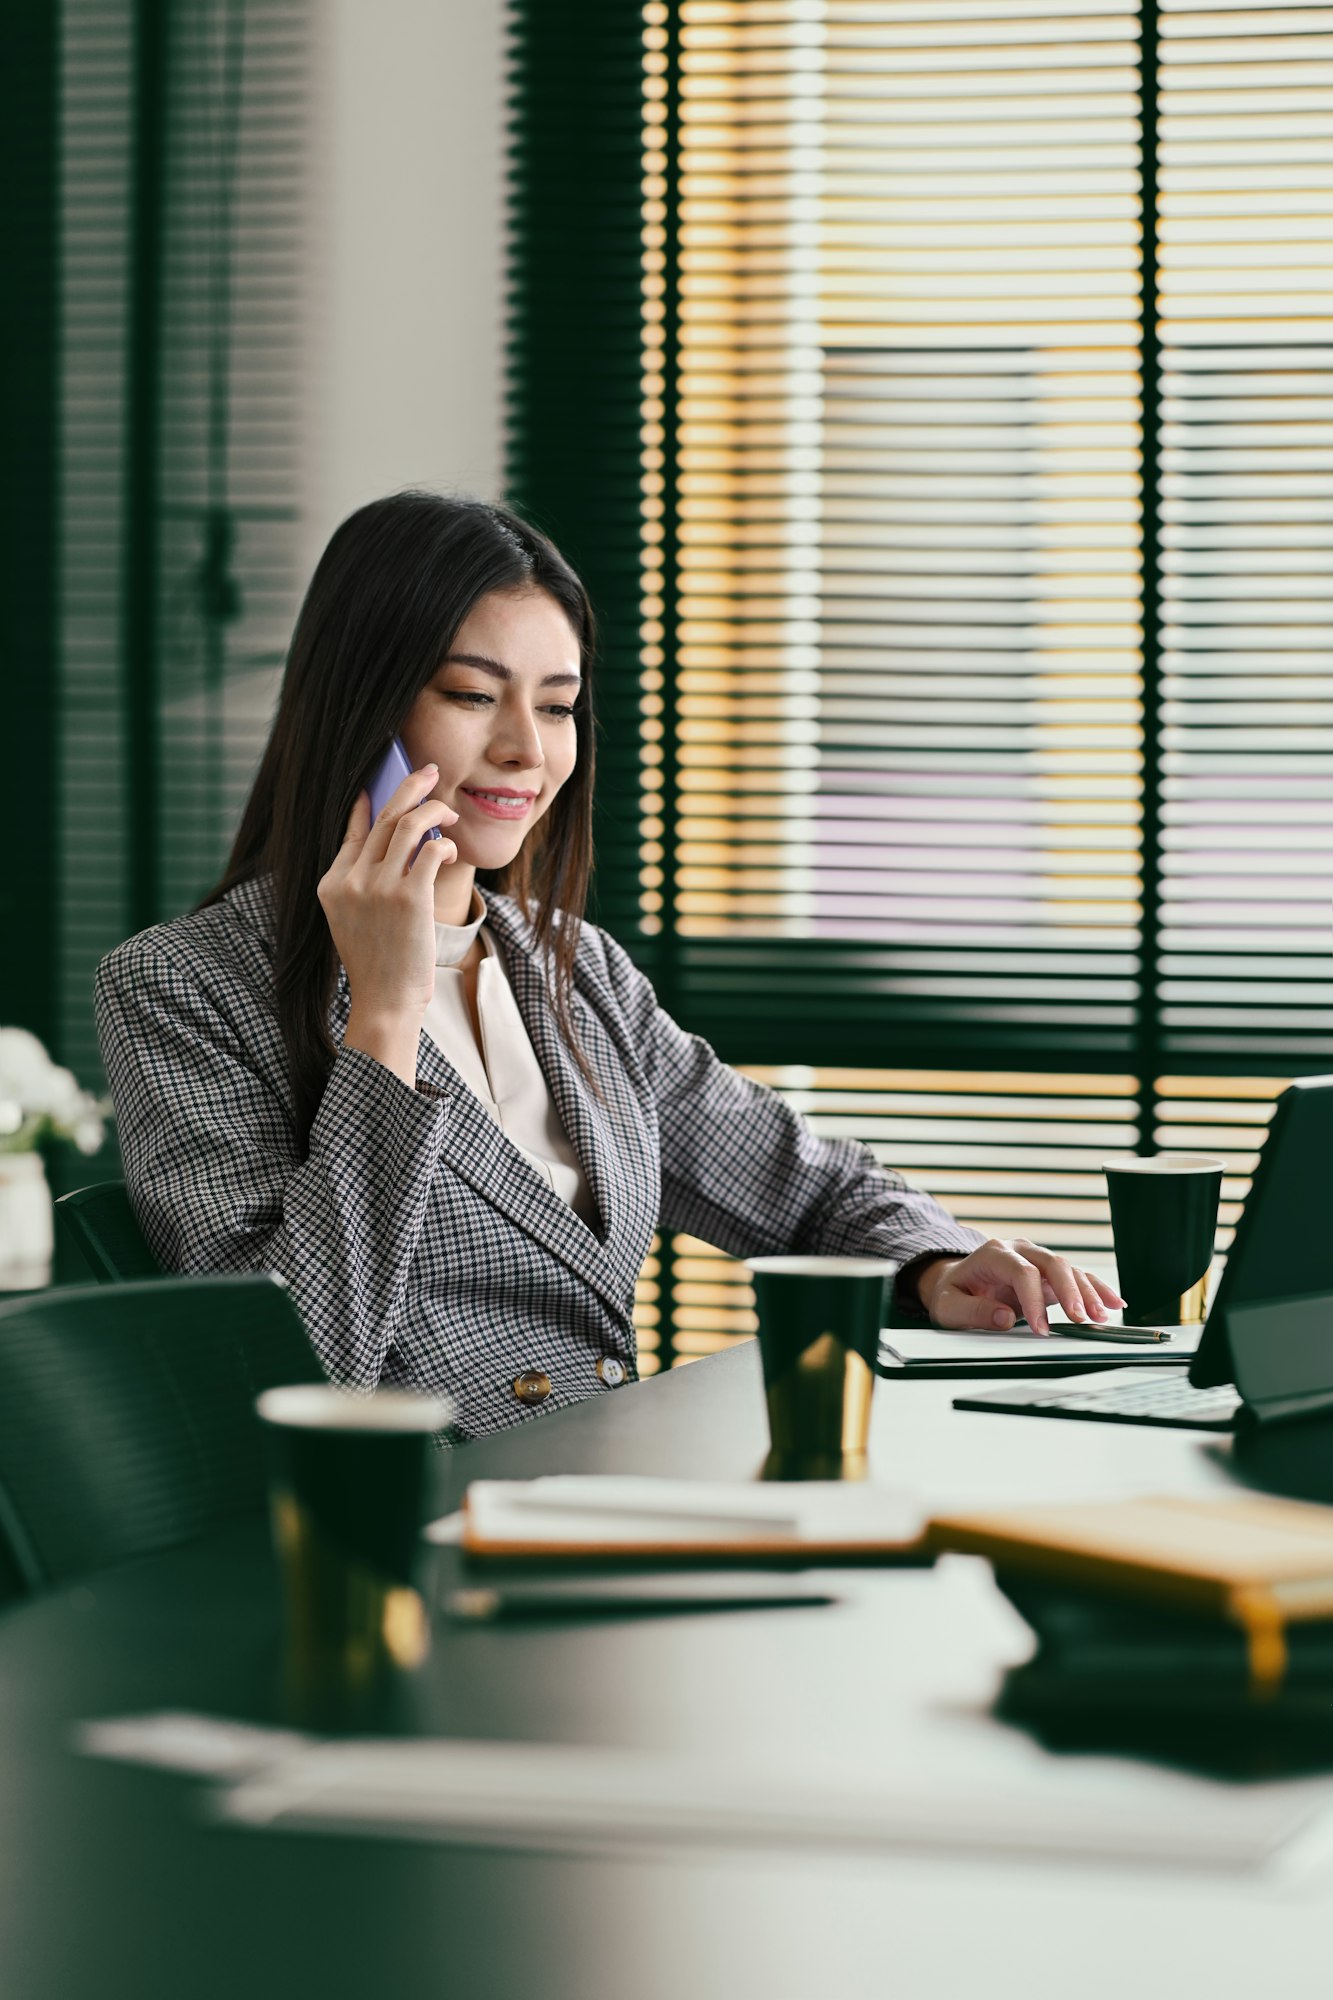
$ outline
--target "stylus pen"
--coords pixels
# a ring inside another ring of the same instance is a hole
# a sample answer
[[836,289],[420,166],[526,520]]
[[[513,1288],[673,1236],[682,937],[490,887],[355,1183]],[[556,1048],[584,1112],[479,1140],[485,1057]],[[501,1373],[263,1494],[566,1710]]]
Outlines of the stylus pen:
[[556,1616],[631,1616],[689,1611],[778,1608],[835,1603],[836,1599],[826,1588],[778,1582],[766,1577],[752,1580],[701,1575],[693,1578],[611,1579],[593,1582],[569,1581],[455,1589],[446,1596],[444,1608],[450,1619],[477,1622]]
[[1070,1324],[1050,1328],[1053,1333],[1066,1337],[1129,1344],[1154,1344],[1164,1342],[1170,1338],[1170,1330],[1124,1326],[1104,1327]]

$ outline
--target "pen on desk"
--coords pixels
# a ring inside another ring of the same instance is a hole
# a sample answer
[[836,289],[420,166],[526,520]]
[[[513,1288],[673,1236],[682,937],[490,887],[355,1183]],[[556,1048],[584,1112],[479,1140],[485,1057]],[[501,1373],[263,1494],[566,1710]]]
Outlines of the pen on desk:
[[1130,1344],[1155,1344],[1170,1339],[1170,1330],[1123,1326],[1095,1326],[1070,1323],[1052,1327],[1050,1331],[1055,1334],[1073,1338]]
[[480,1586],[455,1589],[446,1595],[443,1608],[451,1619],[477,1623],[548,1616],[620,1616],[706,1610],[728,1610],[826,1605],[837,1601],[833,1593],[818,1586],[778,1582],[770,1577],[750,1579],[705,1574],[691,1577],[626,1578],[587,1582],[565,1580],[548,1583],[517,1583],[500,1587]]

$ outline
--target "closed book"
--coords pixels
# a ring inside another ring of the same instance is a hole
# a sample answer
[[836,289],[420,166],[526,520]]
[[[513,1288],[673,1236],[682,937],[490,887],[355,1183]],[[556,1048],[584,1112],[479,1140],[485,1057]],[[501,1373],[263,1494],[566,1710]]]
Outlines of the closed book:
[[1293,1685],[1258,1695],[1243,1682],[1193,1682],[1187,1677],[1092,1676],[1066,1673],[1042,1656],[1006,1674],[995,1708],[997,1717],[1034,1735],[1048,1750],[1092,1757],[1129,1757],[1197,1772],[1216,1781],[1250,1781],[1328,1771],[1333,1764],[1333,1696],[1326,1687]]
[[1258,1693],[1280,1685],[1288,1667],[1287,1623],[1333,1619],[1333,1508],[1252,1495],[1214,1500],[1179,1497],[1010,1508],[938,1517],[929,1524],[926,1540],[930,1550],[980,1554],[1016,1577],[1030,1576],[1232,1623],[1243,1632],[1250,1685]]
[[1288,1627],[1288,1668],[1280,1689],[1255,1691],[1250,1674],[1246,1633],[1229,1622],[1001,1572],[996,1580],[1040,1640],[1035,1659],[1006,1673],[997,1706],[1000,1717],[1031,1731],[1051,1750],[1146,1757],[1195,1769],[1216,1779],[1245,1780],[1327,1769],[1333,1757],[1333,1621],[1321,1620]]
[[[1058,1675],[1065,1684],[1116,1690],[1127,1697],[1160,1699],[1175,1689],[1193,1695],[1216,1690],[1246,1693],[1249,1686],[1248,1636],[1238,1624],[1206,1615],[1179,1613],[1160,1604],[1146,1605],[1003,1571],[997,1573],[997,1583],[1036,1634],[1041,1646],[1035,1663],[1047,1677]],[[1333,1728],[1333,1620],[1323,1619],[1288,1627],[1285,1686],[1329,1691],[1329,1723]]]

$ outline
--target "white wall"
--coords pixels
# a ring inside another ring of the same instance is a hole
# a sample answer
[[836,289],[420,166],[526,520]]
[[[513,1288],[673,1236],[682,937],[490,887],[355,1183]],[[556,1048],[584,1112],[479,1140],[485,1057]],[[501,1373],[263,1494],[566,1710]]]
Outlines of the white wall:
[[502,234],[502,0],[314,0],[319,72],[313,183],[308,498],[309,569],[336,523],[363,501],[411,484],[498,498],[501,492]]

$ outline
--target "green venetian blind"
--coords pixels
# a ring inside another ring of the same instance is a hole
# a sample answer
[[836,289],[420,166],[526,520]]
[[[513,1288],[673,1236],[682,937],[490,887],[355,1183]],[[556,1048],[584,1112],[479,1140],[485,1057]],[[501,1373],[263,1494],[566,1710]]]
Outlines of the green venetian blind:
[[62,421],[59,957],[62,1058],[90,1078],[98,1067],[90,994],[96,961],[130,931],[188,909],[220,873],[265,735],[301,586],[297,546],[311,18],[290,0],[64,0],[62,20]]
[[57,797],[60,813],[58,923],[59,1046],[63,1060],[87,1080],[101,1069],[91,1013],[92,978],[97,962],[129,929],[127,886],[130,848],[127,727],[122,629],[127,443],[125,421],[134,41],[132,10],[91,0],[64,0],[61,49],[61,214],[60,640]]
[[305,5],[278,0],[196,0],[173,14],[166,151],[158,577],[160,806],[165,836],[158,895],[169,913],[193,903],[219,875],[264,742],[304,582],[297,542],[307,330],[303,281],[307,259],[310,24]]
[[644,146],[641,19],[620,0],[582,0],[570,7],[512,6],[508,11],[508,231],[506,479],[512,503],[554,538],[585,578],[598,610],[602,663],[596,691],[600,728],[597,789],[599,866],[594,912],[629,947],[644,937],[640,919],[641,757],[653,755],[640,668],[642,494],[639,431],[643,380],[639,281],[641,181]]
[[4,674],[4,739],[6,766],[0,833],[8,863],[0,877],[0,1023],[20,1023],[52,1041],[57,1001],[54,954],[49,925],[57,889],[53,820],[56,777],[53,732],[57,609],[54,563],[57,500],[56,395],[59,52],[56,25],[42,0],[11,0],[0,14],[0,174],[6,194],[6,310],[0,317],[0,431],[4,438],[5,478],[0,493],[0,669]]
[[[597,840],[599,858],[591,911],[669,989],[669,966],[655,949],[661,925],[640,899],[655,892],[640,877],[658,867],[662,833],[662,672],[640,650],[660,642],[661,604],[644,605],[640,552],[664,531],[661,471],[642,466],[640,456],[662,448],[640,438],[642,398],[662,398],[661,370],[645,369],[642,328],[663,323],[663,300],[640,296],[641,230],[662,225],[668,185],[665,160],[647,139],[643,107],[643,22],[622,0],[582,0],[570,7],[510,6],[507,17],[509,283],[507,296],[506,479],[511,504],[550,534],[578,568],[592,594],[599,618]],[[647,1374],[671,1359],[670,1244],[655,1243],[638,1281],[635,1309],[641,1368]],[[643,202],[655,202],[661,215],[645,224]]]

